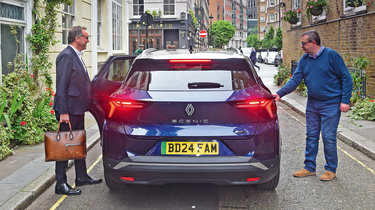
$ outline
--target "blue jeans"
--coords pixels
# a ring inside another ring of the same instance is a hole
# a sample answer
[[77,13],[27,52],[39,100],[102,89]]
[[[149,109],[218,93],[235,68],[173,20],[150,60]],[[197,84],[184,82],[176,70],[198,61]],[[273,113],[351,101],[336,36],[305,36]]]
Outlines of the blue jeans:
[[318,152],[320,132],[322,133],[324,147],[325,161],[326,159],[325,169],[335,173],[338,165],[337,148],[337,144],[336,140],[337,130],[341,114],[340,107],[340,103],[336,102],[332,103],[324,101],[320,101],[309,99],[307,103],[306,112],[306,144],[305,159],[304,163],[306,169],[312,172],[316,172],[316,157]]

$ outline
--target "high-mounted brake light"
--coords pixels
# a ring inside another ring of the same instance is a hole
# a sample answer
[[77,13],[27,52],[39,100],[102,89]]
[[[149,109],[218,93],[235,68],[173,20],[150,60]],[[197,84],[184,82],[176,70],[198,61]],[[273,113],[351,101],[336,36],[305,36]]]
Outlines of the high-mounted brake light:
[[200,63],[205,64],[210,63],[213,61],[210,59],[171,59],[170,58],[169,63],[175,63],[173,64],[182,63],[186,63],[184,64],[191,63]]
[[108,113],[108,118],[111,118],[113,115],[116,109],[138,109],[143,108],[145,104],[143,102],[126,100],[114,98],[110,98],[109,102],[110,108],[109,115]]
[[238,102],[236,102],[235,106],[238,108],[253,109],[260,108],[264,108],[267,112],[271,118],[275,118],[275,112],[276,107],[274,106],[273,101],[272,99],[256,99],[254,100],[250,100]]

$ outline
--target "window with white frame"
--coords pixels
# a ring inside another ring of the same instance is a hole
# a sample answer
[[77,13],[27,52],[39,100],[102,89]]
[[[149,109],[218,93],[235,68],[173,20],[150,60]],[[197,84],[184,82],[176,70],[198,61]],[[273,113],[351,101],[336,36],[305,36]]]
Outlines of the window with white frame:
[[269,6],[271,7],[275,6],[275,0],[269,0]]
[[144,0],[133,0],[133,15],[135,16],[142,15],[144,12]]
[[265,22],[265,17],[264,16],[260,16],[260,22]]
[[265,7],[263,6],[260,7],[260,12],[265,12]]
[[164,2],[164,15],[175,15],[175,0],[163,0]]
[[102,25],[102,0],[97,0],[97,46],[100,46],[101,45],[101,41]]
[[[292,9],[295,10],[301,9],[301,0],[292,0]],[[302,23],[301,22],[301,13],[297,13],[298,21],[297,25],[298,24]]]
[[113,50],[122,50],[122,0],[113,0],[112,3],[112,28],[113,46]]
[[[0,2],[0,80],[3,74],[8,74],[14,70],[14,66],[12,63],[17,54],[23,54],[25,49],[24,45],[25,41],[24,36],[24,32],[26,24],[25,15],[25,7],[24,3],[15,2],[11,1],[8,1],[5,3]],[[16,32],[16,38],[12,32],[15,28]]]
[[72,5],[65,4],[63,5],[62,18],[62,44],[68,44],[68,33],[71,29],[74,23],[74,17],[75,19],[74,12],[74,2],[75,4],[74,0]]
[[275,14],[269,14],[268,18],[268,22],[272,22],[271,23],[276,21],[276,17]]

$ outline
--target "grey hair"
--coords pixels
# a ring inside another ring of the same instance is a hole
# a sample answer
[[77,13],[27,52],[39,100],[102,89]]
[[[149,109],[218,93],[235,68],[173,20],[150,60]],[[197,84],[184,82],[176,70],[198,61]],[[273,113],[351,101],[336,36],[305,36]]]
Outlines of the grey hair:
[[319,34],[315,30],[311,30],[306,32],[305,32],[301,35],[304,36],[306,36],[304,35],[308,36],[308,39],[310,42],[315,41],[318,46],[319,44],[319,47],[321,42]]
[[82,36],[83,35],[82,30],[86,30],[87,29],[86,27],[78,26],[73,26],[69,32],[68,35],[68,44],[70,44],[75,41],[75,38],[78,37]]

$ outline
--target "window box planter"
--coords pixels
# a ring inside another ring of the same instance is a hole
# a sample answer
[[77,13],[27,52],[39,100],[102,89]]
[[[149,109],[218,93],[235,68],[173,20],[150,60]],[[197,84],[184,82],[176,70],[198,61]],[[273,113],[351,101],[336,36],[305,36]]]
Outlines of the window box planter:
[[295,24],[298,23],[298,17],[292,17],[287,21],[291,24]]
[[323,8],[321,7],[314,7],[310,9],[309,10],[310,14],[314,16],[320,16],[322,14],[323,10]]

